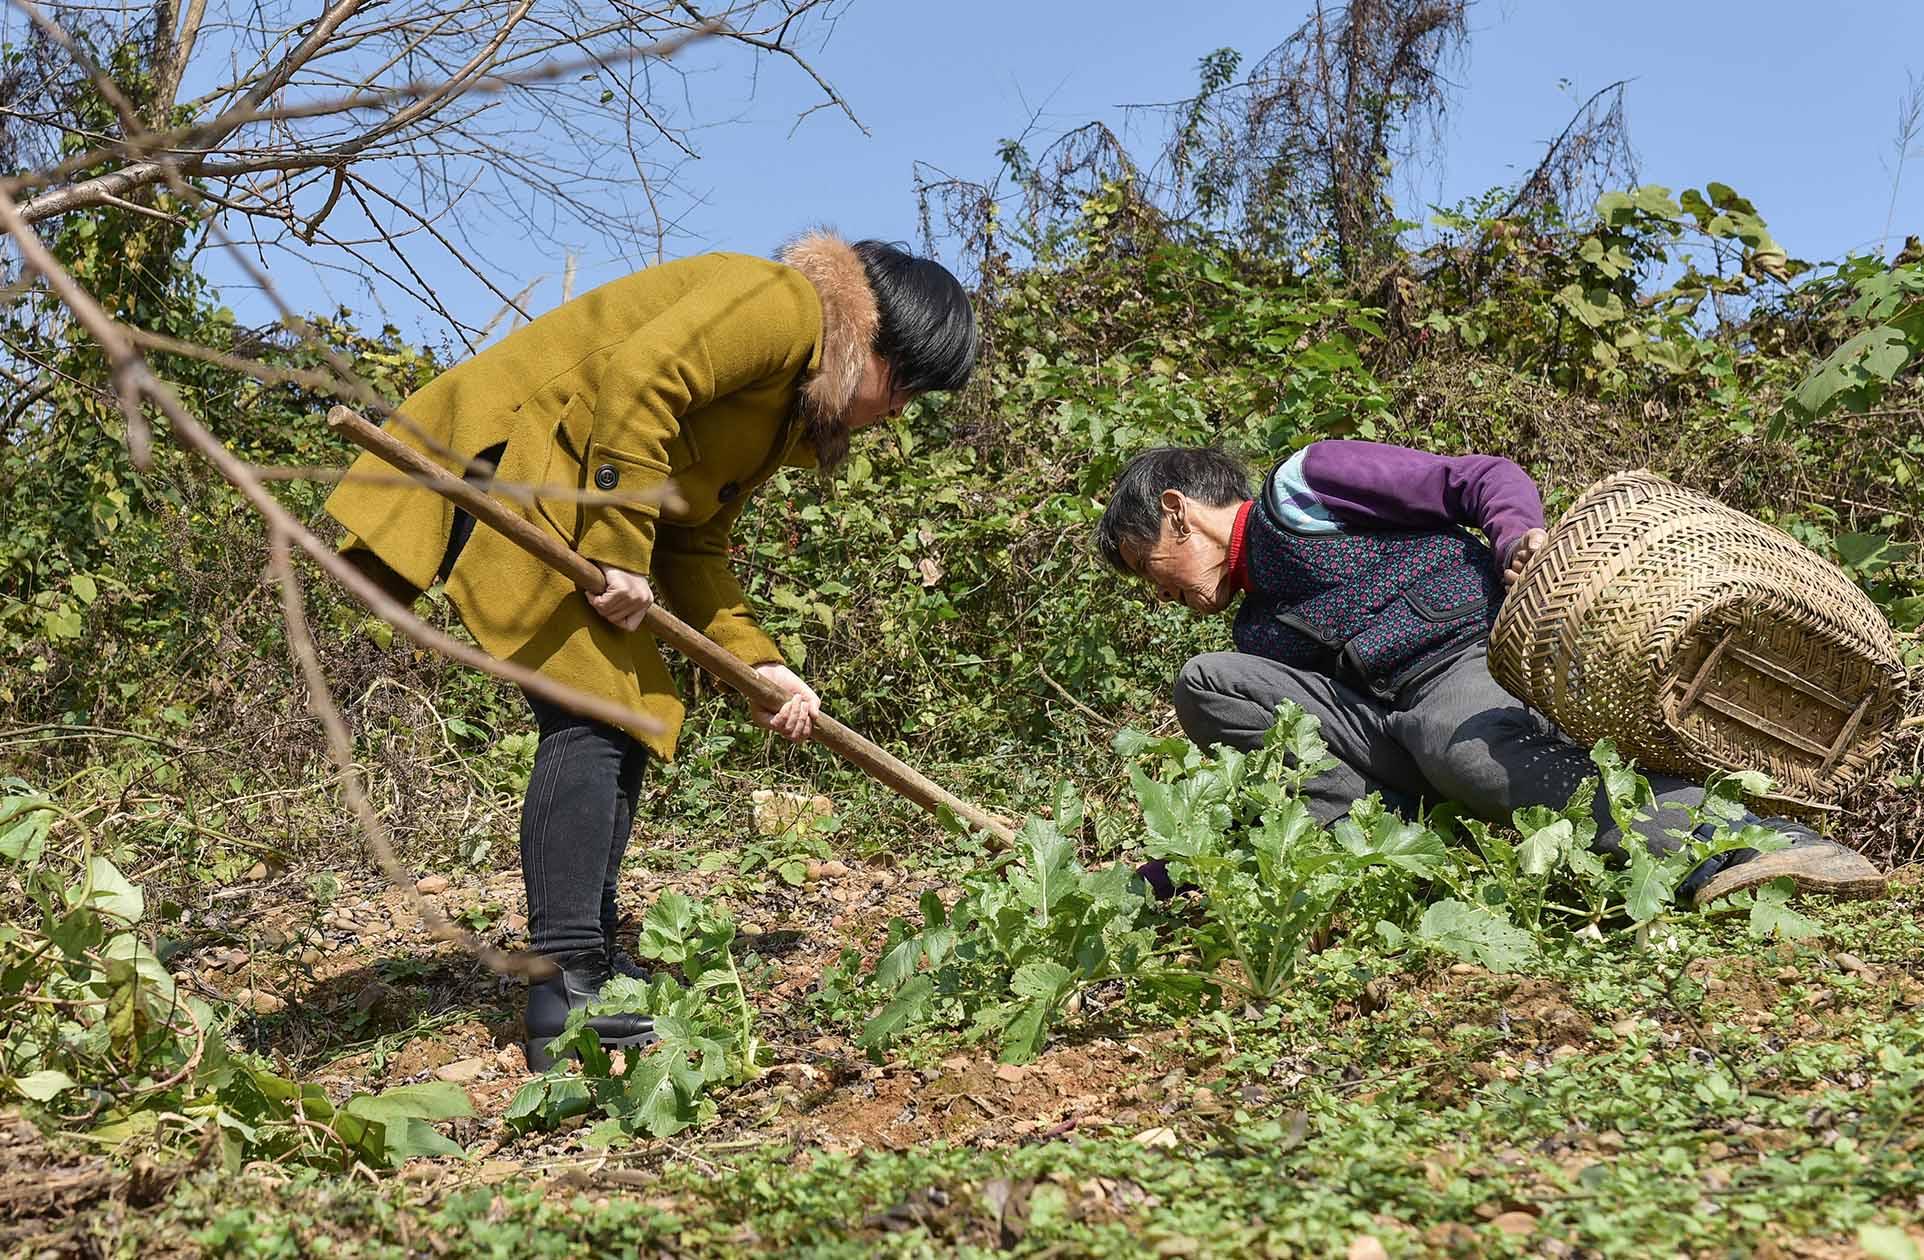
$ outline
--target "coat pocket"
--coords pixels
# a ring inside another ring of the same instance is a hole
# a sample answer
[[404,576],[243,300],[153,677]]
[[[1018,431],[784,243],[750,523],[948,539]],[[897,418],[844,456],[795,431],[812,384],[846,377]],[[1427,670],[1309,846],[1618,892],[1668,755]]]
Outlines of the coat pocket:
[[584,421],[591,422],[591,413],[577,396],[567,404],[555,425],[540,478],[532,493],[537,511],[571,548],[577,546],[586,521],[582,493],[585,488],[584,455],[590,443],[588,433],[576,431],[585,427]]
[[627,513],[646,519],[658,518],[662,509],[661,499],[673,467],[667,459],[625,451],[591,440],[583,467],[586,489],[598,495],[614,496],[613,501],[598,501],[589,505],[589,516],[613,512]]

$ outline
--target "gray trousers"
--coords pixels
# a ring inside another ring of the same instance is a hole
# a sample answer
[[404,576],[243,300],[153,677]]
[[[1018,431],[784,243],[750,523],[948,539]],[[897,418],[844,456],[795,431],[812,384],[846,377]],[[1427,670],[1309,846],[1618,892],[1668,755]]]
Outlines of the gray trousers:
[[[1488,669],[1485,642],[1462,650],[1445,668],[1407,687],[1393,701],[1384,701],[1335,677],[1250,654],[1226,652],[1199,655],[1186,663],[1175,682],[1175,708],[1185,734],[1203,749],[1220,744],[1247,751],[1259,748],[1280,701],[1291,701],[1320,720],[1322,735],[1338,764],[1306,785],[1312,814],[1325,825],[1345,815],[1353,802],[1374,790],[1401,813],[1451,800],[1485,822],[1509,822],[1512,810],[1533,804],[1562,808],[1583,780],[1597,773],[1586,752],[1495,681]],[[1668,829],[1689,830],[1686,809],[1702,801],[1703,788],[1670,775],[1646,774],[1661,808],[1637,829],[1654,850],[1678,847]],[[1599,790],[1597,852],[1620,851],[1621,839]]]

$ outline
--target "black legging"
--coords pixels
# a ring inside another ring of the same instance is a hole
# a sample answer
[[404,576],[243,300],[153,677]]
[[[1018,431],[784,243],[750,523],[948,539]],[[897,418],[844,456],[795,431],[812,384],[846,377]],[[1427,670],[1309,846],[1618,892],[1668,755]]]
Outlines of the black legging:
[[604,940],[612,939],[617,919],[616,891],[620,867],[628,843],[647,760],[647,748],[624,731],[528,695],[539,729],[539,742],[521,816],[521,862],[528,903],[531,941],[535,953],[553,956],[600,949]]

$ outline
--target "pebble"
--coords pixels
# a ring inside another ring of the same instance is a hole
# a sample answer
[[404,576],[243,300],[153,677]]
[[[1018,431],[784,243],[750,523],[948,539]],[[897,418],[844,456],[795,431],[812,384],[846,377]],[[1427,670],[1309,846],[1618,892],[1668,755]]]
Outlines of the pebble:
[[416,891],[423,895],[435,895],[446,891],[450,886],[450,881],[444,876],[437,874],[431,874],[418,880],[416,884]]
[[229,972],[235,972],[246,966],[250,959],[250,955],[245,951],[236,949],[228,953],[221,965]]
[[1840,967],[1848,972],[1867,976],[1872,974],[1872,969],[1865,961],[1851,953],[1841,952],[1835,955],[1835,960]]
[[250,882],[260,882],[266,880],[269,874],[268,868],[264,862],[258,862],[248,872],[245,878]]
[[284,999],[272,993],[244,988],[236,992],[233,999],[237,1005],[243,1006],[260,1015],[271,1015],[279,1012],[285,1008],[286,1004]]
[[1477,969],[1474,965],[1466,962],[1458,962],[1450,966],[1449,973],[1455,975],[1471,975],[1476,973]]
[[1775,976],[1778,980],[1784,982],[1793,982],[1801,979],[1801,974],[1796,967],[1787,966],[1779,969]]
[[504,925],[509,932],[524,932],[528,926],[528,920],[526,915],[518,912],[511,912],[504,918]]
[[1430,1246],[1449,1253],[1467,1253],[1475,1244],[1476,1236],[1469,1226],[1459,1222],[1445,1222],[1432,1227],[1425,1232],[1424,1239]]
[[839,860],[831,860],[821,863],[821,875],[826,878],[844,878],[849,874],[850,870],[846,863]]
[[311,967],[318,965],[322,960],[324,954],[317,948],[310,947],[300,952],[299,959],[305,965]]
[[1346,1260],[1388,1260],[1388,1253],[1382,1242],[1372,1235],[1359,1235],[1351,1240],[1346,1250]]
[[478,1079],[488,1066],[485,1060],[478,1058],[469,1058],[450,1063],[435,1069],[434,1076],[441,1081],[463,1085],[471,1083]]
[[1619,1036],[1627,1037],[1635,1034],[1640,1025],[1641,1021],[1638,1017],[1627,1017],[1617,1021],[1610,1026],[1612,1032]]
[[1525,1211],[1512,1211],[1502,1213],[1494,1218],[1492,1223],[1499,1231],[1515,1236],[1523,1236],[1534,1232],[1537,1227],[1536,1217]]

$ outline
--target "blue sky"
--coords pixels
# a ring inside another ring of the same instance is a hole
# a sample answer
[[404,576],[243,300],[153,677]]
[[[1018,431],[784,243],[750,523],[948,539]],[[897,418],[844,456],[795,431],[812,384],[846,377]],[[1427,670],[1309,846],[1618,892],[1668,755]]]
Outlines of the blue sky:
[[[1644,181],[1680,188],[1719,179],[1753,200],[1793,257],[1828,258],[1878,245],[1890,204],[1898,100],[1910,74],[1924,76],[1924,4],[1916,0],[1856,0],[1820,5],[1779,0],[1483,0],[1473,8],[1470,46],[1437,161],[1417,186],[1400,186],[1406,216],[1423,218],[1420,201],[1447,203],[1522,176],[1589,93],[1618,78],[1632,79],[1626,106]],[[690,56],[692,108],[714,124],[697,133],[703,157],[683,167],[682,184],[694,196],[671,254],[727,249],[764,253],[803,225],[824,221],[852,236],[916,239],[912,165],[919,160],[969,178],[993,174],[997,140],[1020,132],[1036,112],[1044,134],[1099,117],[1121,125],[1120,104],[1181,98],[1194,90],[1198,58],[1226,45],[1253,59],[1285,37],[1311,8],[1305,0],[1203,0],[1173,18],[1169,4],[1126,0],[856,0],[811,57],[870,129],[866,136],[835,111],[821,110],[790,131],[798,113],[820,99],[804,75],[783,63],[766,63],[751,87],[739,70]],[[561,250],[502,233],[479,242],[496,272],[522,285],[546,275],[529,300],[537,313],[560,301]],[[276,280],[299,306],[319,309],[337,298],[434,342],[443,335],[423,313],[400,301],[375,312],[363,291],[276,266]],[[579,259],[576,292],[641,265],[591,238],[567,242]],[[1924,142],[1906,168],[1891,248],[1908,232],[1924,233]],[[446,300],[487,317],[497,306],[454,263],[422,263]],[[250,319],[267,313],[242,287],[228,284],[228,300]],[[1134,136],[1146,153],[1157,137]]]

